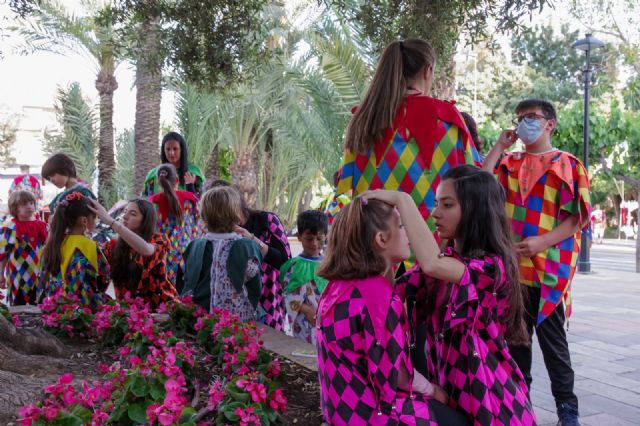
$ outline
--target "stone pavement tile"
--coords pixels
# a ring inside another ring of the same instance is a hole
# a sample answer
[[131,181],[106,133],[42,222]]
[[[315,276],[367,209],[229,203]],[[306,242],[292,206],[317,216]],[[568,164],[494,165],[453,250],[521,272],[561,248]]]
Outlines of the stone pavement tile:
[[597,340],[580,341],[579,343],[584,346],[591,347],[604,351],[615,353],[621,355],[625,357],[632,357],[640,355],[640,351],[633,347],[629,345],[627,341],[622,342],[628,346],[622,346],[618,344],[611,344],[607,343]]
[[534,409],[536,416],[536,422],[538,426],[555,426],[558,420],[557,414],[553,410],[553,412],[549,411],[534,404]]
[[[593,394],[585,397],[579,400],[579,409],[582,415],[587,415],[587,416],[600,413],[607,413],[631,422],[634,424],[638,424],[640,417],[640,408],[631,406],[605,397],[601,395],[597,395]],[[607,426],[606,424],[602,424],[602,426]]]
[[576,388],[590,391],[597,395],[634,407],[640,412],[640,393],[624,389],[619,388],[593,380],[587,379],[586,380],[582,380],[575,384]]
[[620,374],[629,372],[634,371],[634,368],[632,367],[620,364],[617,362],[608,362],[593,358],[590,357],[583,354],[571,353],[571,360],[573,366],[583,365],[587,367],[591,367],[600,370],[608,372],[612,374]]
[[574,371],[577,377],[582,377],[619,388],[628,390],[640,394],[640,381],[618,375],[613,375],[607,372],[599,370],[587,365],[582,365],[578,366],[574,366]]
[[638,425],[638,422],[633,423],[606,413],[602,413],[589,416],[581,416],[580,421],[583,426],[631,426]]
[[586,355],[590,357],[596,358],[605,361],[614,361],[625,358],[625,356],[611,352],[598,349],[591,347],[578,343],[570,343],[569,346],[570,352],[573,356],[574,353]]

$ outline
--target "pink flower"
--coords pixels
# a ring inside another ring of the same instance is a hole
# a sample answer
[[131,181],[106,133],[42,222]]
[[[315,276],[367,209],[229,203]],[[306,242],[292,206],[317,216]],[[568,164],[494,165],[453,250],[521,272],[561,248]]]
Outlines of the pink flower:
[[269,406],[274,410],[284,413],[286,411],[287,401],[286,397],[281,389],[276,389],[272,394],[269,402]]
[[158,421],[161,425],[166,426],[168,426],[174,423],[174,418],[175,416],[169,413],[167,413],[163,412],[158,415]]
[[263,384],[259,383],[255,383],[251,385],[250,386],[249,391],[251,395],[253,401],[257,403],[261,403],[265,402],[267,397],[266,388]]
[[209,395],[208,408],[212,409],[217,407],[224,398],[224,390],[221,382],[217,381],[212,384],[209,391]]
[[71,373],[67,373],[60,376],[59,380],[59,384],[63,385],[71,383],[73,380],[73,374]]
[[129,359],[130,365],[133,367],[140,365],[142,363],[142,359],[135,355],[132,355]]
[[51,406],[45,406],[44,408],[43,406],[43,411],[44,417],[48,420],[53,420],[58,414],[58,408]]

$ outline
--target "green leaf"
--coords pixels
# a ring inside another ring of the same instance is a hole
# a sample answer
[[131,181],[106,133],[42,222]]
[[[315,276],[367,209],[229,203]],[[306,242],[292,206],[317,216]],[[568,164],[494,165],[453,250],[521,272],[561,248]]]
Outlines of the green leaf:
[[163,386],[157,383],[156,382],[151,388],[150,392],[149,392],[152,398],[156,401],[163,399],[165,395],[165,390]]
[[146,409],[142,404],[138,403],[134,403],[129,406],[127,411],[129,419],[135,422],[142,424],[146,422]]
[[56,416],[54,424],[57,426],[82,426],[86,423],[83,419],[77,416],[70,413],[64,412],[58,412],[58,415]]
[[142,378],[138,376],[134,380],[130,387],[131,392],[136,396],[138,397],[142,397],[146,396],[149,391],[148,386],[145,379]]

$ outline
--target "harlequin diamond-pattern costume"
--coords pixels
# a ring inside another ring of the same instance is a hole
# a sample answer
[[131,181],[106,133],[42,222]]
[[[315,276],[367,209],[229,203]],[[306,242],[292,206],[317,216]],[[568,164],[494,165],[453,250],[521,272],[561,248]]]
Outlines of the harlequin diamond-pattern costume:
[[[490,255],[480,259],[462,259],[450,248],[445,251],[445,256],[453,256],[466,263],[467,267],[459,284],[450,284],[437,280],[426,278],[417,267],[405,274],[396,285],[400,293],[413,291],[418,302],[417,310],[423,313],[428,299],[434,307],[425,319],[427,326],[427,364],[430,378],[447,392],[450,398],[450,405],[466,413],[473,425],[499,426],[520,425],[535,425],[535,415],[528,397],[528,389],[522,374],[510,354],[504,336],[507,326],[500,320],[506,317],[509,307],[509,299],[505,272],[502,259]],[[501,280],[495,283],[498,272]]]
[[338,195],[334,192],[324,199],[319,205],[318,210],[322,211],[328,218],[329,224],[332,224],[338,212],[345,206],[351,202],[350,196],[343,194]]
[[321,408],[325,421],[332,425],[436,425],[435,418],[422,395],[403,390],[398,387],[398,374],[404,369],[412,382],[413,372],[407,337],[409,331],[403,302],[393,290],[393,286],[382,276],[358,280],[332,281],[324,291],[319,302],[317,335],[318,369],[321,391]]
[[319,296],[325,288],[327,284],[326,280],[316,275],[316,271],[319,265],[322,260],[322,256],[313,257],[302,254],[289,260],[281,267],[279,279],[281,284],[284,289],[285,304],[289,322],[291,325],[294,337],[301,339],[315,345],[316,341],[315,336],[315,323],[309,321],[306,316],[301,310],[303,304],[310,306],[314,312],[317,310],[317,303]]
[[95,242],[81,235],[67,235],[61,246],[62,263],[59,272],[53,276],[47,276],[43,273],[37,289],[38,301],[47,296],[52,296],[62,287],[66,293],[75,294],[84,305],[93,305],[105,300],[108,296],[104,294],[109,282],[109,267],[106,258]]
[[43,199],[43,195],[41,187],[38,179],[33,176],[27,174],[16,177],[12,182],[9,191],[9,195],[14,192],[22,190],[29,192],[35,196],[36,202],[36,207],[37,209]]
[[[265,315],[263,321],[267,325],[277,330],[283,331],[285,327],[286,312],[285,308],[283,288],[279,280],[279,269],[267,263],[267,256],[261,265],[262,273],[262,292],[259,304],[264,311]],[[270,246],[276,241],[280,243],[284,248],[287,258],[290,258],[291,254],[287,236],[284,228],[278,217],[274,213],[264,212],[266,216],[266,228],[253,233],[263,242]]]
[[[513,233],[517,243],[528,237],[544,235],[558,226],[569,217],[576,216],[580,223],[588,223],[591,211],[588,174],[581,162],[571,154],[557,150],[549,153],[538,155],[519,152],[507,154],[502,160],[496,170],[499,181],[506,190],[506,210],[512,224]],[[571,314],[570,284],[575,272],[580,245],[581,231],[572,236],[530,258],[520,257],[520,282],[526,285],[540,288],[541,294],[537,320],[538,325],[564,300],[566,305],[566,318]]]
[[183,253],[189,243],[203,234],[197,206],[197,200],[194,194],[186,191],[177,190],[176,192],[182,211],[183,217],[181,222],[171,215],[168,202],[164,193],[158,193],[153,195],[148,199],[157,207],[158,219],[156,230],[168,239],[170,243],[170,247],[167,260],[167,277],[173,286],[175,286],[178,272],[178,270],[184,267]]
[[[152,235],[149,243],[153,245],[155,249],[153,254],[149,256],[143,256],[131,250],[130,256],[131,260],[140,268],[141,276],[135,288],[130,289],[114,283],[115,294],[118,299],[123,299],[126,293],[130,292],[132,297],[140,297],[144,299],[145,303],[149,303],[152,309],[156,309],[161,304],[176,299],[178,296],[176,289],[170,282],[167,277],[167,256],[170,245],[169,241],[161,234],[157,233]],[[110,265],[112,264],[114,252],[117,240],[111,240],[105,245],[104,254]]]
[[352,192],[354,196],[369,189],[384,189],[401,191],[410,194],[430,228],[435,230],[435,225],[430,217],[430,212],[435,204],[435,192],[443,174],[449,169],[462,164],[479,164],[480,159],[458,111],[453,104],[424,96],[407,96],[397,115],[392,127],[388,129],[383,139],[378,140],[368,154],[357,154],[345,152],[341,174],[337,186],[337,194]]
[[3,272],[9,289],[8,295],[9,303],[13,305],[36,304],[36,285],[40,277],[41,272],[40,257],[48,234],[46,223],[38,220],[28,221],[21,221],[15,218],[4,223],[0,231],[0,261],[7,261]]

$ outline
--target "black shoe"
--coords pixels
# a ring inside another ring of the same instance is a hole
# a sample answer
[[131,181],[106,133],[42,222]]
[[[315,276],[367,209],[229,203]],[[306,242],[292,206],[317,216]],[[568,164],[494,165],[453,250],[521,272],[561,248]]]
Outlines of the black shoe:
[[571,403],[563,402],[558,405],[557,410],[559,420],[556,426],[581,426],[581,425],[578,419],[579,415],[577,406]]

